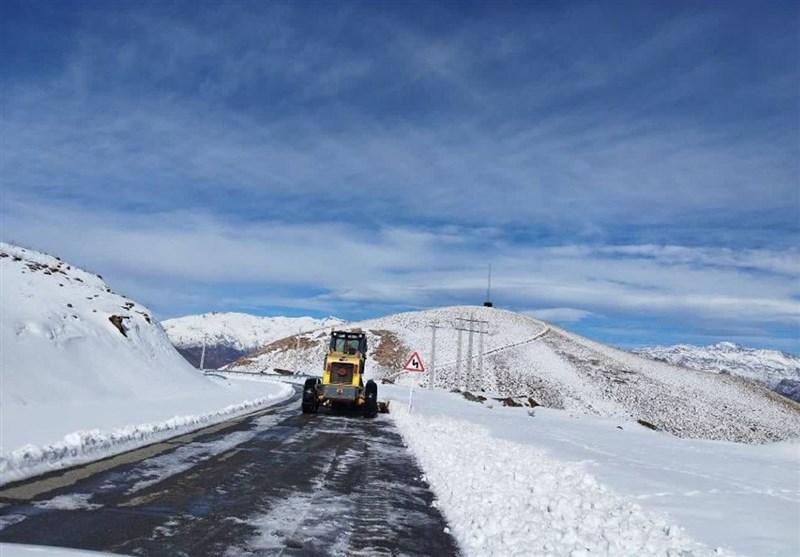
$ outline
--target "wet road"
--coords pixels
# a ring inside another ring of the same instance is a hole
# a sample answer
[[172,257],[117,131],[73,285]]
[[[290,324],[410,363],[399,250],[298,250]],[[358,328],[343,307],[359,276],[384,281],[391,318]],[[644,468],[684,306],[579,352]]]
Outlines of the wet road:
[[[25,485],[9,485],[0,490],[0,542],[28,543],[97,550],[133,555],[205,556],[296,555],[456,555],[458,550],[422,476],[422,472],[387,415],[369,421],[361,417],[329,414],[301,415],[298,397],[291,402],[194,436],[184,436],[160,445],[159,453],[137,461],[94,465],[101,470],[89,475],[91,465],[68,476],[61,472]],[[82,475],[88,476],[68,486],[55,487]]]

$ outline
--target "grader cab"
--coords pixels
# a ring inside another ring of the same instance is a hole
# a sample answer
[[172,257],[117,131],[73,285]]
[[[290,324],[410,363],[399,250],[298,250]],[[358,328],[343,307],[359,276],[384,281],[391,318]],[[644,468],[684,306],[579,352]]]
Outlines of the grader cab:
[[367,349],[367,340],[364,332],[332,331],[330,338],[329,349],[326,355],[322,378],[310,378],[305,381],[302,402],[302,413],[316,413],[321,405],[326,407],[341,408],[349,407],[359,409],[368,417],[373,417],[380,411],[386,411],[385,405],[378,404],[377,395],[377,384],[371,380],[364,382],[363,377],[365,368]]

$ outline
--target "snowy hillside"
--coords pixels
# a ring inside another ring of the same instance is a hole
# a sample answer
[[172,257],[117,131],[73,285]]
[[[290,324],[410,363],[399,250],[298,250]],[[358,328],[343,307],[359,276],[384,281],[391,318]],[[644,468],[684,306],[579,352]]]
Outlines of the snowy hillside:
[[181,392],[211,391],[215,387],[184,362],[170,344],[159,324],[153,320],[149,310],[120,295],[113,293],[100,276],[85,272],[48,255],[6,244],[0,244],[2,319],[2,389],[0,399],[3,405],[26,405],[70,400],[77,403],[100,393],[109,400],[141,396],[142,387],[152,392],[149,396],[168,397]]
[[[85,459],[87,453],[114,452],[114,445],[145,441],[155,435],[205,422],[209,412],[215,415],[237,411],[266,401],[257,399],[271,389],[244,392],[215,383],[196,371],[177,353],[148,309],[111,291],[100,276],[78,269],[55,257],[0,242],[0,402],[0,483],[46,469]],[[152,423],[170,420],[167,424]]]
[[721,342],[706,346],[698,346],[683,344],[671,346],[655,346],[638,349],[634,351],[649,358],[687,367],[694,369],[721,372],[741,377],[765,386],[800,403],[800,358],[783,352],[772,350],[746,348],[731,342]]
[[171,342],[187,360],[195,366],[199,367],[202,345],[206,345],[204,367],[208,369],[221,367],[278,339],[305,331],[338,325],[343,321],[333,317],[318,319],[307,317],[262,317],[239,313],[221,313],[213,312],[201,315],[193,315],[167,320],[161,323]]
[[[608,417],[626,417],[636,419],[678,436],[747,442],[767,442],[795,437],[800,429],[800,407],[735,377],[685,369],[618,350],[551,326],[533,318],[494,308],[474,307],[451,307],[419,312],[402,313],[372,320],[347,324],[349,329],[366,331],[370,348],[367,374],[379,379],[426,382],[427,374],[397,375],[411,352],[418,351],[424,362],[429,363],[431,354],[431,324],[438,322],[436,352],[436,386],[448,389],[458,388],[503,397],[516,397],[542,406]],[[319,330],[277,341],[231,365],[232,370],[257,372],[274,368],[296,368],[319,375],[327,346],[327,330]],[[471,377],[469,366],[468,332],[461,332],[462,362],[460,373],[457,363],[459,333],[454,327],[465,322],[457,319],[470,318],[487,322],[485,335],[473,334]],[[480,373],[479,343],[482,336],[484,345],[484,372]]]

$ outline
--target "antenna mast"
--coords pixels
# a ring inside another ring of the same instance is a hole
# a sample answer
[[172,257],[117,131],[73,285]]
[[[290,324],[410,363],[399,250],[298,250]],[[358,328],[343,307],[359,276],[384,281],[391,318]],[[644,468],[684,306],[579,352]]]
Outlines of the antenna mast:
[[491,287],[491,263],[489,263],[488,272],[488,279],[486,299],[484,303],[484,307],[493,307],[493,303],[491,301],[491,293],[490,295]]

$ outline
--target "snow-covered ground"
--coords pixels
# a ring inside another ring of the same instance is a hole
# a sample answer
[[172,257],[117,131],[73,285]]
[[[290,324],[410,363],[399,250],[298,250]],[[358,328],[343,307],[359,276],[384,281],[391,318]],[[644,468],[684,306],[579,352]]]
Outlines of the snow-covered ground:
[[275,403],[292,395],[289,385],[273,383],[243,383],[205,377],[190,366],[173,348],[160,325],[152,319],[149,309],[111,291],[101,277],[76,268],[52,256],[4,243],[0,245],[0,432],[0,484],[92,460],[149,443]]
[[407,407],[409,388],[397,386],[380,386],[380,398],[392,398],[392,415],[411,449],[417,454],[440,506],[467,555],[707,555],[800,556],[800,445],[797,441],[755,446],[715,441],[683,439],[647,429],[630,419],[597,417],[577,412],[542,408],[505,408],[491,398],[482,404],[465,400],[460,394],[414,389],[411,413]]
[[[591,414],[601,417],[623,417],[643,420],[677,436],[758,443],[782,440],[798,436],[800,429],[800,406],[777,396],[765,389],[728,375],[692,370],[653,360],[601,344],[527,316],[495,308],[459,306],[398,314],[360,322],[348,323],[346,329],[366,331],[369,345],[367,377],[391,378],[400,370],[408,357],[416,350],[430,366],[432,351],[431,325],[438,324],[436,343],[436,385],[447,389],[456,387],[508,396],[531,397],[542,406]],[[279,340],[228,366],[231,370],[256,372],[276,368],[296,369],[320,375],[328,341],[328,330],[317,330],[296,337]],[[473,345],[470,359],[469,331],[458,333],[470,318],[481,321],[485,334],[473,333]],[[425,384],[428,374],[398,376],[398,382],[416,381]],[[462,366],[457,365],[460,334]],[[482,367],[479,346],[482,341],[484,350]]]
[[18,544],[0,543],[0,556],[5,557],[95,557],[110,556],[114,554],[89,551],[69,549],[64,548]]

